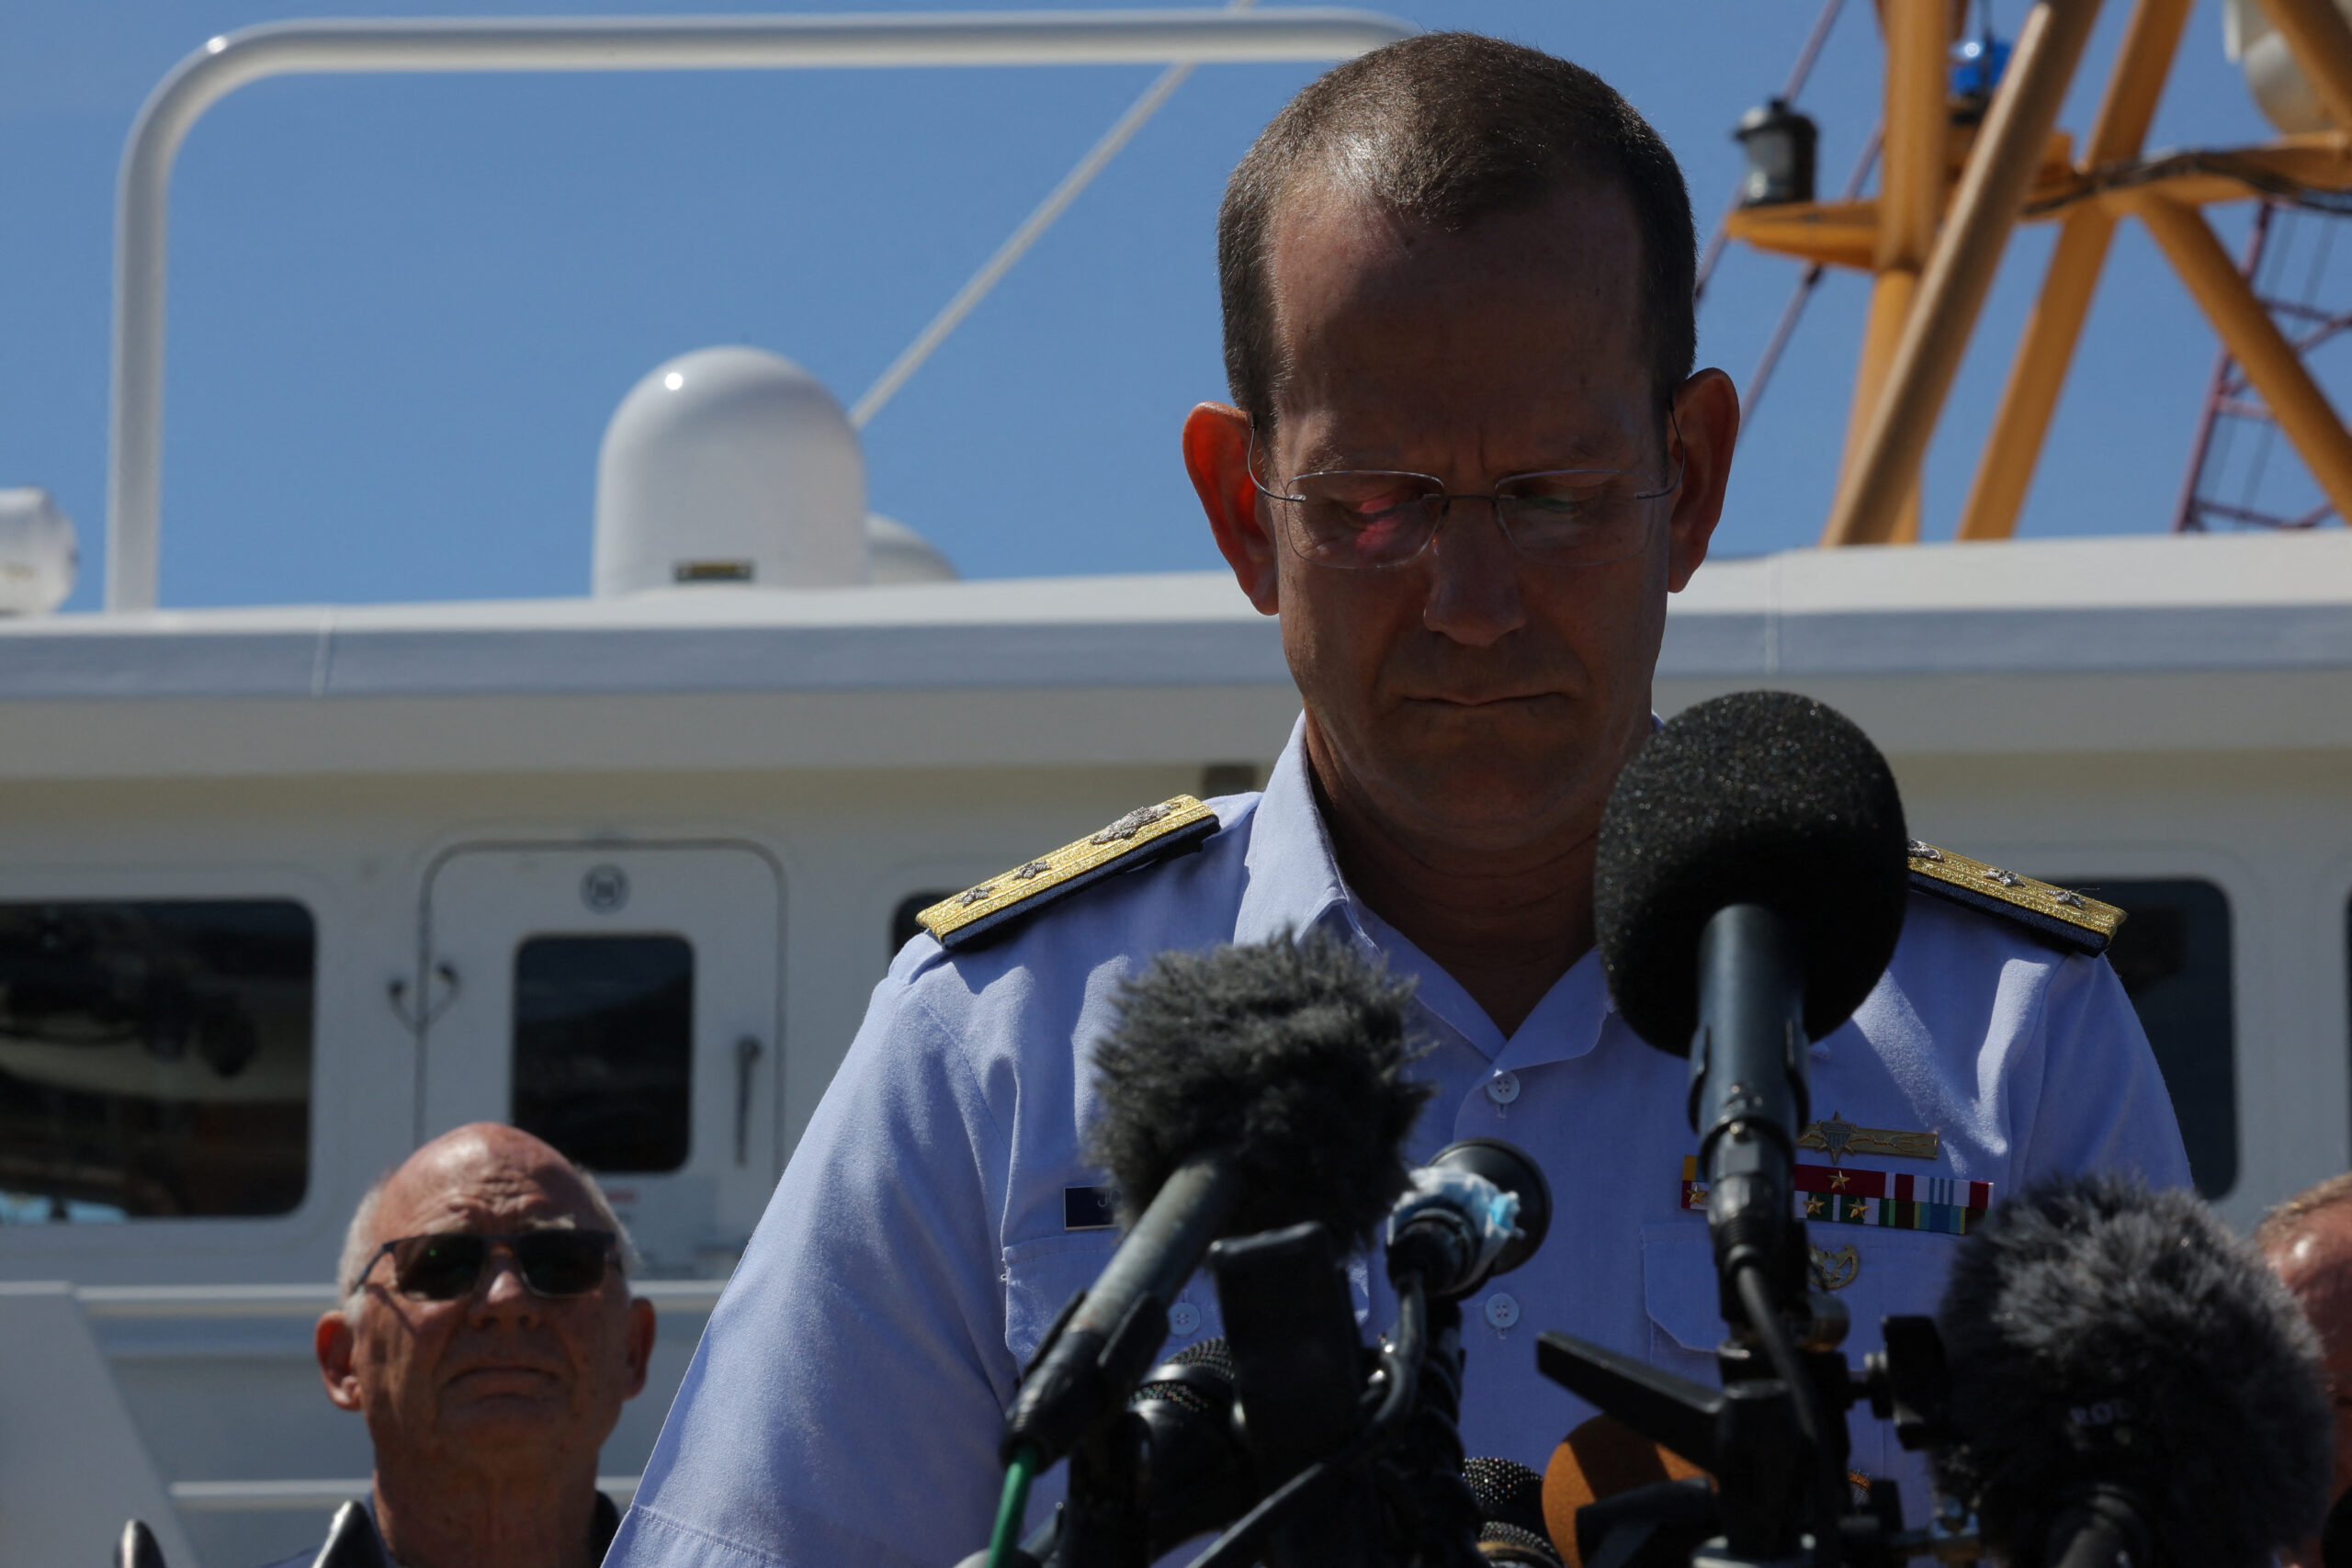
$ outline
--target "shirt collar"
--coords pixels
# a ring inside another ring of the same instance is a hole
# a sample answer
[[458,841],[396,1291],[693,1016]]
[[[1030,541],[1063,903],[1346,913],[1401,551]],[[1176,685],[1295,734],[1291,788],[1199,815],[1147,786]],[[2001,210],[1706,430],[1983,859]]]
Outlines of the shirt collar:
[[1319,926],[1385,961],[1391,972],[1415,980],[1417,999],[1434,1022],[1503,1069],[1580,1057],[1596,1045],[1611,1008],[1596,952],[1588,953],[1556,983],[1508,1040],[1456,980],[1353,895],[1345,883],[1313,792],[1300,716],[1255,809],[1245,863],[1248,876],[1237,915],[1234,941],[1245,943],[1269,941],[1290,930],[1302,934]]
[[1245,863],[1247,878],[1236,919],[1235,941],[1243,944],[1268,942],[1291,930],[1302,934],[1330,918],[1340,918],[1351,936],[1369,941],[1355,915],[1357,906],[1347,889],[1313,795],[1306,754],[1303,715],[1298,719],[1256,806]]

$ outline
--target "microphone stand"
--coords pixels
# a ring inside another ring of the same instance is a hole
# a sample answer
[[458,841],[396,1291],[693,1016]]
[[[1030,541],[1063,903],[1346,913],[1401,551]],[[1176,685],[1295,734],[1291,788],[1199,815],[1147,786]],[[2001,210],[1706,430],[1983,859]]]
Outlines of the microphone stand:
[[[1427,1348],[1420,1363],[1417,1397],[1395,1449],[1376,1463],[1381,1495],[1398,1513],[1386,1561],[1412,1562],[1418,1568],[1477,1568],[1486,1562],[1478,1550],[1479,1505],[1464,1474],[1464,1453],[1458,1426],[1464,1353],[1461,1338],[1462,1315],[1458,1299],[1443,1297],[1424,1303],[1429,1321]],[[1413,1279],[1403,1288],[1419,1293],[1421,1282]]]
[[[1215,1244],[1208,1254],[1234,1366],[1234,1419],[1216,1432],[1192,1431],[1187,1452],[1155,1452],[1149,1425],[1133,1409],[1098,1420],[1071,1450],[1069,1495],[1053,1522],[1023,1546],[1040,1568],[1143,1568],[1205,1524],[1229,1525],[1194,1562],[1194,1568],[1306,1568],[1313,1564],[1383,1565],[1404,1562],[1384,1530],[1370,1463],[1424,1414],[1420,1394],[1430,1346],[1419,1292],[1401,1302],[1397,1332],[1368,1360],[1358,1334],[1344,1270],[1324,1225],[1312,1223]],[[1209,1500],[1155,1496],[1154,1481],[1219,1472],[1237,1461],[1247,1481],[1241,1496]],[[1438,1382],[1459,1401],[1458,1313],[1446,1345],[1456,1362],[1453,1378]],[[1238,1452],[1209,1456],[1203,1444],[1227,1444]]]
[[[1600,1517],[1610,1536],[1585,1557],[1589,1568],[1659,1568],[1686,1562],[1707,1568],[1879,1568],[1909,1554],[1894,1482],[1873,1481],[1866,1508],[1848,1507],[1846,1412],[1865,1394],[1891,1414],[1900,1395],[1940,1412],[1941,1348],[1928,1319],[1889,1335],[1912,1348],[1899,1368],[1873,1356],[1870,1374],[1858,1383],[1838,1351],[1849,1324],[1842,1303],[1811,1291],[1805,1224],[1793,1214],[1794,1136],[1809,1117],[1804,966],[1789,926],[1769,908],[1750,904],[1727,906],[1711,919],[1699,942],[1699,1013],[1689,1107],[1708,1185],[1708,1221],[1728,1338],[1718,1350],[1719,1392],[1563,1333],[1540,1336],[1537,1364],[1544,1374],[1716,1477],[1708,1537],[1695,1538],[1690,1489],[1672,1482],[1617,1499]],[[1929,1441],[1933,1421],[1912,1406],[1896,1426],[1906,1448]]]
[[1215,1243],[1207,1248],[1232,1365],[1229,1406],[1196,1396],[1182,1416],[1153,1404],[1185,1375],[1176,1363],[1153,1373],[1126,1407],[1094,1416],[1069,1445],[1069,1494],[1052,1522],[1007,1556],[1025,1568],[1143,1568],[1202,1529],[1227,1525],[1192,1568],[1478,1568],[1479,1506],[1465,1479],[1458,1423],[1464,1357],[1459,1300],[1493,1274],[1515,1268],[1539,1247],[1549,1225],[1550,1196],[1540,1168],[1509,1144],[1484,1138],[1450,1145],[1423,1168],[1391,1213],[1387,1268],[1399,1302],[1396,1327],[1368,1356],[1359,1337],[1347,1277],[1328,1229],[1317,1222]]

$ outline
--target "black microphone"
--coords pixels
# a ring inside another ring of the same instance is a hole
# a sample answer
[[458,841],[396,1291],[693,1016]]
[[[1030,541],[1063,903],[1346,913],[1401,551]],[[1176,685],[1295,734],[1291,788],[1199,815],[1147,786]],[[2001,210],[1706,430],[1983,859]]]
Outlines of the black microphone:
[[1480,1553],[1490,1562],[1513,1564],[1518,1568],[1561,1568],[1561,1560],[1549,1537],[1544,1508],[1544,1474],[1522,1463],[1497,1458],[1475,1457],[1464,1461],[1463,1475],[1478,1505]]
[[1183,1541],[1224,1527],[1255,1502],[1257,1490],[1249,1458],[1235,1426],[1236,1363],[1227,1340],[1214,1337],[1188,1347],[1148,1372],[1127,1405],[1142,1421],[1150,1491],[1146,1516],[1149,1559],[1157,1562]]
[[1416,1274],[1431,1300],[1461,1300],[1494,1276],[1513,1270],[1539,1249],[1548,1231],[1553,1205],[1547,1180],[1531,1156],[1505,1140],[1479,1136],[1451,1144],[1408,1175],[1408,1188],[1387,1217],[1387,1263],[1393,1281]]
[[2290,1296],[2250,1246],[2235,1238],[2203,1202],[2186,1191],[2150,1192],[2140,1181],[2104,1177],[2049,1183],[2007,1201],[1960,1245],[1937,1318],[1951,1370],[1951,1444],[1931,1453],[1939,1490],[1973,1506],[1985,1547],[2019,1568],[2091,1568],[2128,1562],[2143,1568],[2266,1568],[2273,1551],[2310,1540],[2329,1508],[2332,1421],[2317,1341]]
[[1120,1408],[1166,1338],[1168,1308],[1216,1239],[1318,1221],[1349,1251],[1365,1247],[1407,1179],[1399,1150],[1430,1089],[1408,1080],[1407,1001],[1411,988],[1325,936],[1164,955],[1120,995],[1118,1023],[1094,1055],[1102,1115],[1090,1135],[1089,1156],[1110,1171],[1125,1237],[1097,1281],[1068,1308],[1021,1384],[1002,1433],[1001,1454],[1008,1465],[1025,1449],[1035,1469],[1063,1458],[1096,1421]]
[[1885,760],[1856,725],[1820,703],[1792,694],[1752,691],[1702,703],[1665,725],[1623,770],[1604,809],[1594,873],[1597,940],[1611,996],[1630,1028],[1657,1049],[1693,1058],[1690,1110],[1709,1185],[1709,1219],[1729,1318],[1756,1315],[1731,1295],[1741,1273],[1757,1269],[1784,1300],[1804,1290],[1802,1249],[1789,1246],[1793,1140],[1808,1119],[1805,1047],[1849,1018],[1883,973],[1900,935],[1908,891],[1907,838],[1899,794]]

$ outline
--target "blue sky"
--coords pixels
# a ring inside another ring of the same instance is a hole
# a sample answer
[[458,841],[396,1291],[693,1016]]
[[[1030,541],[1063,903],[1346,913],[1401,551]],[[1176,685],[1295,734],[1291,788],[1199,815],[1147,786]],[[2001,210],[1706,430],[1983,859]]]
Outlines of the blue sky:
[[[1023,70],[291,79],[244,88],[200,122],[183,152],[174,190],[162,594],[165,606],[577,594],[587,590],[595,446],[615,403],[658,362],[713,343],[752,343],[799,360],[851,403],[1156,73],[1148,67]],[[1213,214],[1226,172],[1311,67],[1204,67],[866,432],[872,504],[923,531],[972,577],[1215,567],[1179,458],[1175,431],[1193,401],[1222,395],[1213,265]],[[100,597],[114,172],[137,105],[172,62],[218,31],[292,15],[447,13],[449,4],[313,13],[220,0],[6,0],[0,30],[0,485],[46,485],[82,528],[81,610]],[[2209,329],[2142,232],[2123,226],[2021,528],[2039,536],[2167,527],[2215,347]],[[1652,118],[1685,164],[1703,236],[1737,178],[1732,124],[1780,85],[1817,9],[1816,0],[1431,0],[1390,7],[1419,25],[1495,31],[1576,59],[1607,76]],[[1868,285],[1836,274],[1822,288],[1744,439],[1718,549],[1748,554],[1811,543],[1828,508]],[[1926,533],[1949,536],[2052,231],[2037,226],[2016,240],[1928,460]],[[2152,146],[2235,145],[2267,133],[2222,45],[2218,3],[2199,4],[2159,112]],[[1880,45],[1869,0],[1850,0],[1802,103],[1823,124],[1822,184],[1835,189],[1876,119]],[[1734,250],[1704,302],[1701,356],[1745,382],[1799,271],[1794,263]],[[2129,6],[2112,0],[2062,123],[2085,129]],[[573,4],[485,6],[481,13],[731,8]],[[2245,228],[2244,207],[2214,214],[2233,248]],[[1996,26],[2014,32],[2023,0],[1995,0]]]

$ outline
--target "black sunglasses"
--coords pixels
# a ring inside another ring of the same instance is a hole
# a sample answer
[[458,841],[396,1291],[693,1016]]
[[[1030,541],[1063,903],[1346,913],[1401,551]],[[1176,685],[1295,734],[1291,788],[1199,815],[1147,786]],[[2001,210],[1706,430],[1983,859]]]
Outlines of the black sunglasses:
[[391,1256],[394,1289],[413,1300],[451,1301],[471,1294],[496,1245],[509,1247],[523,1282],[531,1294],[546,1298],[577,1297],[593,1293],[603,1285],[608,1266],[616,1254],[616,1236],[610,1231],[548,1227],[508,1235],[443,1232],[387,1240],[373,1256],[351,1287],[355,1292],[364,1285],[379,1259]]

